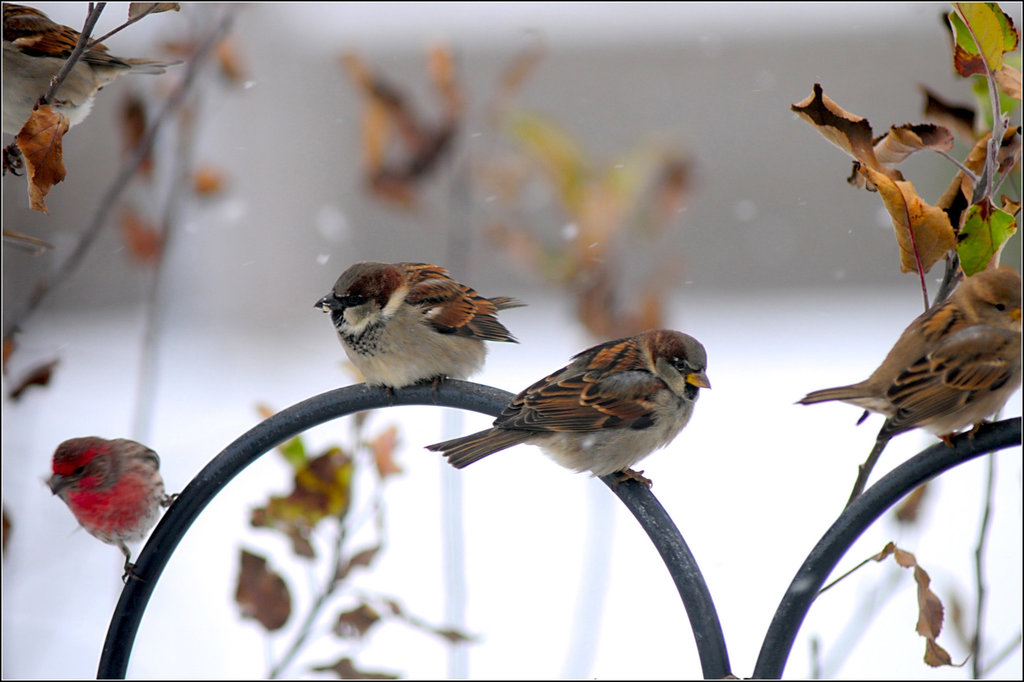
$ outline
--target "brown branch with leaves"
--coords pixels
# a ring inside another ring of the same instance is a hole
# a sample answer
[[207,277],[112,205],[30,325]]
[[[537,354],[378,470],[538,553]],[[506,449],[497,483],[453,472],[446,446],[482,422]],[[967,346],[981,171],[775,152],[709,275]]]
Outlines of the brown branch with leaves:
[[[1021,206],[1021,196],[996,195],[1008,177],[1020,173],[1021,128],[1009,125],[1008,110],[1020,114],[1021,72],[1010,61],[1019,59],[1020,33],[995,3],[954,3],[947,17],[953,38],[953,65],[959,76],[974,78],[979,110],[949,103],[925,87],[924,114],[938,123],[894,125],[876,138],[867,119],[847,111],[824,93],[821,84],[814,84],[812,94],[790,108],[828,140],[854,159],[849,184],[877,192],[892,220],[902,271],[918,273],[926,311],[930,304],[924,275],[939,261],[946,265],[940,286],[931,306],[945,301],[961,279],[998,265],[1005,242],[1016,232]],[[890,544],[875,560],[893,555],[901,566],[914,568],[922,607],[917,631],[929,641],[924,661],[930,665],[953,665],[949,656],[935,641],[942,623],[942,605],[928,587],[927,575],[912,556]],[[918,151],[934,151],[958,168],[947,190],[933,204],[923,199],[896,166]],[[993,482],[989,479],[985,493],[985,507],[975,553],[976,623],[970,645],[975,677],[982,675],[982,620],[987,596],[982,577]],[[854,493],[862,486],[885,442],[878,442],[863,466]],[[961,161],[950,154],[958,135],[972,146]],[[914,516],[924,488],[918,490],[913,506],[900,511]]]
[[[451,642],[470,642],[473,638],[454,628],[435,626],[405,610],[396,598],[356,590],[351,582],[358,571],[371,568],[385,550],[385,519],[384,488],[389,479],[403,471],[393,458],[398,445],[397,428],[391,425],[371,438],[366,433],[367,412],[353,415],[353,444],[349,447],[333,446],[314,456],[298,436],[278,447],[278,452],[294,469],[294,487],[288,495],[271,497],[266,504],[251,511],[251,526],[279,532],[289,539],[294,556],[301,561],[317,559],[316,539],[333,533],[327,572],[322,584],[311,589],[314,596],[283,655],[271,667],[267,676],[275,680],[288,670],[313,635],[313,629],[329,609],[337,609],[333,634],[344,642],[365,639],[372,629],[386,620],[396,620]],[[293,614],[293,603],[287,581],[269,567],[267,559],[243,549],[236,596],[242,615],[256,620],[269,633],[283,629]],[[309,670],[334,672],[340,679],[394,679],[398,675],[359,669],[348,651],[333,662],[312,666]],[[368,546],[352,547],[352,539],[369,514],[378,539]],[[359,478],[371,478],[372,491],[367,509],[355,509]],[[270,417],[273,411],[262,406],[263,417]],[[343,600],[350,605],[338,608]]]

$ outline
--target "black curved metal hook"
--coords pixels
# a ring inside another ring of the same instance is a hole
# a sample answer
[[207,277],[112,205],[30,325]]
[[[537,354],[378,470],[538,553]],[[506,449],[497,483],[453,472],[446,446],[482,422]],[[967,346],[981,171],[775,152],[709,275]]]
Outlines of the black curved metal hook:
[[[215,495],[234,477],[263,454],[292,437],[322,423],[357,412],[396,405],[434,405],[465,409],[497,416],[513,397],[511,393],[483,385],[460,381],[444,381],[436,385],[417,385],[391,391],[359,384],[338,389],[315,396],[283,410],[260,423],[230,444],[195,476],[159,522],[135,563],[134,573],[137,578],[126,583],[112,617],[102,651],[97,676],[101,679],[123,679],[141,619],[158,580],[171,555],[190,526]],[[610,476],[602,479],[634,514],[653,541],[670,571],[691,621],[705,678],[721,678],[730,674],[724,636],[707,587],[693,557],[671,519],[649,489],[633,481],[614,485]]]
[[797,633],[819,591],[839,560],[862,533],[895,503],[920,485],[947,470],[981,455],[1021,444],[1021,417],[982,426],[975,434],[966,433],[955,438],[951,447],[938,443],[926,449],[894,469],[852,502],[822,537],[797,572],[778,607],[764,639],[753,673],[755,679],[780,679]]

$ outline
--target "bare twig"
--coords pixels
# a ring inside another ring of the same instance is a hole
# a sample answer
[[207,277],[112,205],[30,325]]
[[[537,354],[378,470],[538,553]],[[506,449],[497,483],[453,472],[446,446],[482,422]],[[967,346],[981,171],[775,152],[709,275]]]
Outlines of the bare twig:
[[131,17],[122,24],[100,37],[92,40],[88,44],[86,49],[92,49],[103,41],[109,38],[129,26],[154,13],[158,9],[154,3],[137,16]]
[[981,672],[984,667],[982,663],[983,629],[987,591],[985,583],[985,576],[984,563],[990,526],[990,522],[996,465],[994,455],[987,455],[987,471],[984,498],[984,504],[974,557],[976,598],[975,611],[975,628],[971,643],[972,672],[974,679],[981,679]]
[[107,3],[103,2],[94,4],[89,2],[89,11],[78,40],[72,52],[52,80],[49,87],[39,100],[38,105],[46,104],[53,101],[58,89],[87,50],[87,45],[92,31]]
[[976,186],[978,179],[977,175],[972,171],[962,162],[944,150],[938,149],[937,148],[936,153],[942,156],[954,164],[958,169],[961,172],[972,181]]
[[11,336],[38,307],[48,294],[76,270],[101,230],[107,223],[108,216],[130,180],[148,154],[159,131],[166,119],[180,108],[191,89],[200,69],[213,52],[216,45],[233,21],[234,7],[228,5],[221,18],[203,41],[187,64],[183,80],[169,96],[155,116],[152,124],[143,136],[101,199],[77,245],[64,261],[58,265],[50,275],[43,277],[25,303],[24,308],[15,312],[5,324],[2,340],[7,341]]
[[[351,556],[345,552],[345,543],[348,538],[349,526],[357,528],[363,523],[359,521],[353,522],[351,515],[347,526],[344,511],[338,519],[338,533],[333,548],[333,560],[326,579],[320,588],[293,641],[279,661],[270,668],[268,678],[277,679],[292,662],[308,640],[317,621],[342,582],[344,574],[343,568],[351,560]],[[383,482],[379,482],[374,491],[372,510],[379,548],[384,546],[385,540],[385,512],[382,493]],[[362,421],[354,418],[354,451],[369,449],[363,436]]]
[[991,672],[997,667],[1016,650],[1020,647],[1024,638],[1019,630],[1014,639],[1009,642],[994,656],[989,664],[981,673],[982,678],[987,678]]

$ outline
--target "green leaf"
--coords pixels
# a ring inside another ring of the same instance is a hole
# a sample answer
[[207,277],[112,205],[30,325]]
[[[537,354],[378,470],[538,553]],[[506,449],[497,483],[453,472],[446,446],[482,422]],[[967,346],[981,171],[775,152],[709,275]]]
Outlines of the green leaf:
[[958,237],[959,241],[957,248],[962,268],[966,276],[971,276],[985,269],[1002,246],[1016,231],[1017,227],[1015,219],[1011,214],[996,207],[987,201],[970,207],[963,226]]
[[307,461],[307,457],[304,445],[300,437],[294,437],[278,447],[278,450],[283,456],[294,468],[299,469],[303,467]]
[[581,204],[583,191],[587,177],[587,164],[583,154],[575,140],[555,124],[538,115],[523,111],[510,111],[505,120],[507,133],[541,164],[554,181],[559,190],[560,199],[570,212],[575,215]]
[[1018,47],[1020,35],[1010,20],[996,3],[954,3],[954,9],[948,16],[955,37],[954,66],[960,75],[967,76],[996,72],[1002,68],[1004,52],[1013,52]]

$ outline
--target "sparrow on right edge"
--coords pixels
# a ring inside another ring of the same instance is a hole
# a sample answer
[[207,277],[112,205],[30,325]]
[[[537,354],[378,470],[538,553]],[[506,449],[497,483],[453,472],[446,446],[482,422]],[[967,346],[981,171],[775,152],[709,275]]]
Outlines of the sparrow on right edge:
[[811,392],[797,403],[804,404],[838,400],[863,408],[867,411],[878,412],[886,416],[872,452],[864,463],[848,504],[861,493],[871,469],[889,438],[920,426],[945,440],[959,430],[979,426],[1001,409],[1022,382],[1021,359],[1021,276],[1012,269],[1002,267],[983,271],[965,279],[945,301],[932,307],[909,324],[881,364],[868,379],[858,383]]
[[518,393],[495,420],[492,428],[463,437],[426,446],[427,450],[440,451],[455,468],[462,468],[486,456],[520,443],[538,445],[560,465],[578,472],[590,470],[597,477],[620,472],[616,482],[631,478],[650,486],[652,482],[630,468],[653,451],[670,443],[689,422],[700,388],[711,388],[706,373],[707,358],[705,349],[696,339],[679,331],[649,330],[631,337],[606,342],[577,353],[570,364]]

